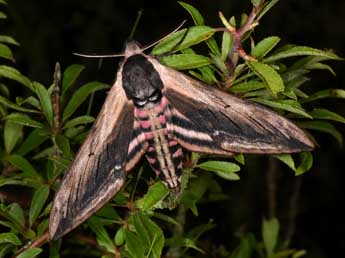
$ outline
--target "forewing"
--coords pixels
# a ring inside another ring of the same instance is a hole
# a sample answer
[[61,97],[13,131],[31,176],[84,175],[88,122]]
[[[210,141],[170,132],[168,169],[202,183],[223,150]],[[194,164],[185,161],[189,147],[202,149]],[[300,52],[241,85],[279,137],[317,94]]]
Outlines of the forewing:
[[56,239],[73,229],[83,222],[113,197],[120,189],[124,183],[125,179],[126,160],[128,152],[128,148],[132,135],[134,106],[127,99],[122,87],[121,81],[121,74],[119,71],[116,82],[110,91],[94,126],[76,156],[70,167],[66,172],[59,190],[56,194],[50,217],[49,228],[50,239]]
[[[204,84],[185,75],[173,69],[161,65],[157,60],[150,58],[155,68],[159,73],[164,85],[164,93],[176,111],[173,118],[178,130],[176,130],[177,136],[181,142],[181,145],[193,151],[205,152],[205,147],[209,148],[212,147],[220,152],[247,153],[288,153],[312,150],[314,146],[305,133],[290,121],[266,108],[246,100],[238,98],[234,96]],[[198,133],[199,136],[192,137],[193,133]],[[206,141],[200,141],[203,136]],[[185,129],[184,133],[180,128]],[[181,134],[178,133],[180,129]]]

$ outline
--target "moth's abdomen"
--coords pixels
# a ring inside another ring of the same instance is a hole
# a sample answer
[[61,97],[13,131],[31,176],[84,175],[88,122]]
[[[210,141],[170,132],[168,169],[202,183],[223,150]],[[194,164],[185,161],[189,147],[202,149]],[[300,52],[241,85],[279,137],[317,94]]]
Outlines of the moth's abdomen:
[[180,179],[182,172],[182,150],[175,138],[172,131],[168,129],[168,124],[171,124],[171,113],[167,99],[163,96],[158,103],[135,109],[135,117],[140,125],[142,133],[144,133],[148,146],[146,154],[146,157],[150,165],[155,172],[170,189],[180,189]]

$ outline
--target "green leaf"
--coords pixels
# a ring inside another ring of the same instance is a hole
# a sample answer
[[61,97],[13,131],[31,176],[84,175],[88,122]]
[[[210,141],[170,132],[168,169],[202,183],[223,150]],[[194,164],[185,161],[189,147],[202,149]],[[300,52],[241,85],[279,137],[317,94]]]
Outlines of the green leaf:
[[272,255],[276,247],[278,241],[279,229],[279,222],[276,218],[272,218],[268,220],[264,219],[263,221],[262,230],[263,239],[266,252],[268,257]]
[[0,0],[0,4],[8,5],[6,4],[8,3],[4,0]]
[[286,58],[297,56],[317,56],[335,60],[341,60],[343,59],[337,56],[337,55],[333,53],[328,51],[323,51],[318,49],[310,48],[312,47],[300,46],[296,46],[285,50],[281,51],[268,57],[263,60],[265,62],[271,62]]
[[22,133],[23,126],[21,125],[16,124],[9,121],[5,121],[4,130],[4,141],[5,149],[7,153],[11,153],[14,148],[21,138],[23,131]]
[[312,116],[311,116],[299,105],[297,101],[291,100],[279,100],[273,101],[265,99],[257,98],[256,98],[251,99],[251,100],[267,106],[288,111],[292,113],[298,114],[307,118],[313,119],[312,118]]
[[44,126],[43,124],[30,118],[28,115],[19,113],[11,113],[11,114],[3,118],[13,123],[21,125],[26,126],[37,128],[43,128]]
[[253,80],[251,80],[246,82],[241,83],[231,86],[230,91],[236,93],[245,93],[250,91],[254,91],[260,89],[265,88],[265,84],[259,81]]
[[[0,42],[7,43],[5,44],[10,44],[18,46],[20,45],[16,40],[9,36],[4,35],[0,35]],[[0,2],[1,4],[1,0]]]
[[187,10],[192,17],[193,20],[196,25],[204,25],[204,20],[202,16],[198,10],[196,8],[189,4],[184,2],[178,1],[178,2],[183,8]]
[[48,229],[49,225],[49,218],[45,219],[37,226],[37,235],[41,235]]
[[73,127],[83,124],[86,124],[91,123],[95,121],[94,117],[86,115],[84,116],[80,116],[75,118],[68,121],[67,121],[63,127],[63,129],[67,129]]
[[229,33],[224,31],[222,39],[221,54],[221,58],[224,62],[225,61],[233,47],[233,42],[234,44],[233,36]]
[[143,244],[147,246],[148,252],[145,257],[156,258],[160,258],[164,244],[164,236],[162,230],[150,219],[145,215],[142,213],[136,213],[133,218],[134,220],[134,225],[139,237],[143,243]]
[[42,251],[42,249],[40,248],[30,248],[19,254],[16,258],[31,258],[35,257],[41,253]]
[[114,238],[114,242],[116,246],[120,246],[124,244],[125,240],[125,229],[122,227],[118,229],[116,233]]
[[335,121],[343,123],[345,123],[345,118],[341,116],[334,112],[330,111],[326,109],[320,108],[316,108],[309,112],[309,113],[313,118],[329,120]]
[[254,6],[258,6],[260,4],[261,0],[251,0],[252,5]]
[[219,176],[225,179],[230,180],[238,180],[239,176],[234,173],[240,171],[240,167],[234,163],[222,161],[208,161],[202,163],[196,166],[205,170],[214,172]]
[[270,36],[272,37],[268,37],[262,40],[253,48],[251,52],[251,56],[254,56],[259,60],[263,58],[265,56],[279,43],[280,39],[279,37],[275,36]]
[[19,72],[17,69],[5,65],[1,65],[0,68],[0,77],[4,77],[18,82],[20,83],[31,90],[33,90],[32,84],[30,80]]
[[269,89],[273,96],[276,96],[278,92],[283,92],[285,87],[283,81],[281,77],[274,69],[267,65],[262,63],[251,61],[247,61],[247,63],[249,67],[266,85],[268,89]]
[[63,156],[69,157],[71,154],[71,150],[69,141],[65,136],[61,135],[57,135],[55,138],[56,143],[58,147],[62,152],[65,155]]
[[332,75],[336,76],[336,74],[334,70],[333,71],[332,67],[326,64],[320,63],[314,63],[312,64],[306,65],[306,67],[304,68],[311,70],[325,70],[329,71]]
[[201,55],[193,54],[173,54],[175,55],[166,56],[161,58],[160,60],[162,64],[166,65],[178,70],[188,69],[192,69],[211,64],[211,60],[207,57]]
[[183,239],[182,246],[190,248],[195,250],[205,255],[205,252],[200,248],[199,248],[193,240],[188,238],[184,238],[186,239]]
[[333,136],[338,142],[340,146],[342,146],[343,140],[342,134],[334,127],[331,123],[323,121],[309,121],[305,122],[298,122],[297,125],[303,128],[307,129],[316,130],[327,133]]
[[24,212],[20,205],[16,203],[12,203],[7,207],[8,209],[8,214],[10,217],[10,221],[18,225],[22,228],[24,227],[25,223]]
[[8,16],[4,13],[0,11],[0,19],[6,19],[7,17]]
[[35,149],[48,139],[50,138],[48,134],[43,131],[39,129],[34,129],[25,139],[23,143],[19,146],[16,152],[19,155],[23,156]]
[[74,64],[70,66],[64,71],[62,81],[62,95],[65,96],[66,92],[74,83],[79,76],[80,74],[85,68],[83,65]]
[[12,233],[0,233],[0,245],[5,243],[9,243],[13,245],[20,245],[22,244],[20,240],[17,236],[16,234]]
[[103,225],[101,224],[99,220],[94,217],[92,217],[88,220],[88,224],[93,232],[96,234],[97,242],[99,245],[103,247],[107,251],[114,254],[115,252],[115,247],[113,242],[109,236]]
[[35,91],[39,99],[41,106],[43,112],[48,122],[51,127],[53,126],[53,111],[51,99],[47,89],[41,84],[36,82],[34,82],[34,85]]
[[84,101],[90,94],[99,90],[105,89],[109,87],[108,85],[103,83],[97,82],[91,82],[84,85],[77,90],[74,94],[65,108],[63,114],[63,121],[66,121],[76,110]]
[[138,206],[145,211],[153,208],[156,204],[160,202],[169,194],[169,190],[167,188],[162,182],[158,181],[154,185],[150,186],[150,187],[147,193],[144,197],[136,201],[136,205],[140,205]]
[[0,103],[10,108],[18,111],[25,112],[38,113],[38,111],[31,109],[24,108],[14,103],[13,103],[5,98],[1,96],[0,97]]
[[29,162],[28,160],[23,157],[19,155],[9,155],[11,156],[7,156],[5,159],[13,165],[23,171],[22,177],[26,177],[38,179],[36,178],[41,178],[41,176],[39,174]]
[[134,258],[145,258],[144,253],[145,252],[144,249],[143,245],[140,240],[135,233],[132,232],[128,230],[125,231],[126,244],[129,254]]
[[300,175],[307,171],[312,167],[313,163],[313,157],[311,153],[309,152],[302,152],[301,154],[300,152],[300,157],[301,161],[295,173],[295,175]]
[[4,44],[0,43],[0,57],[10,60],[13,62],[16,60],[14,58],[12,52],[10,48]]
[[320,91],[319,91],[311,95],[306,99],[301,100],[302,103],[304,103],[313,101],[325,98],[345,98],[345,90],[341,89],[328,89]]
[[291,155],[289,154],[274,154],[276,155],[271,155],[274,157],[278,159],[284,163],[288,166],[294,171],[296,171],[295,163]]
[[35,191],[32,199],[29,214],[29,220],[30,228],[32,225],[36,220],[40,213],[44,205],[48,198],[49,194],[49,187],[47,185],[43,185]]
[[265,0],[264,5],[262,9],[258,15],[257,16],[257,20],[260,20],[274,5],[278,3],[279,0],[273,0],[269,1],[266,1]]
[[208,39],[215,33],[215,29],[208,26],[201,25],[199,26],[194,26],[187,29],[183,29],[169,36],[154,47],[151,53],[153,55],[160,55],[169,52],[175,52],[189,47],[197,44]]

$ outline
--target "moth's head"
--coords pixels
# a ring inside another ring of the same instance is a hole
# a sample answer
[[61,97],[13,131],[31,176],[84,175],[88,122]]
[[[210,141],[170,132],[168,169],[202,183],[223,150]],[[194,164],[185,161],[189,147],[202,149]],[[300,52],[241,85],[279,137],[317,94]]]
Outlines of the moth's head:
[[138,54],[134,54],[125,59],[123,64],[122,73],[122,83],[123,87],[128,99],[133,100],[134,104],[139,107],[143,107],[149,105],[153,103],[157,103],[161,99],[162,95],[161,90],[163,88],[163,84],[158,72],[155,69],[152,64],[147,57],[140,53]]
[[125,58],[127,58],[133,55],[142,53],[143,51],[142,47],[141,46],[137,41],[133,40],[130,40],[125,43],[124,52],[123,50]]

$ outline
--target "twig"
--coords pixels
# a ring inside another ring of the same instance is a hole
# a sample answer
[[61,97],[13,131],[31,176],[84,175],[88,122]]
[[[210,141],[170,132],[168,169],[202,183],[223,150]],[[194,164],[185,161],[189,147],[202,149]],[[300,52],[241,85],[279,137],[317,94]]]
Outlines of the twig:
[[59,62],[56,62],[54,74],[54,80],[53,99],[54,119],[54,123],[53,132],[55,135],[59,133],[61,129],[61,99],[60,101],[61,91],[60,89],[61,85],[61,68]]
[[242,40],[245,34],[250,31],[254,28],[260,23],[256,20],[257,14],[261,11],[264,1],[262,0],[258,5],[253,7],[245,23],[238,29],[230,24],[221,12],[219,12],[219,16],[223,23],[226,28],[217,28],[216,31],[227,31],[232,35],[234,43],[233,44],[233,50],[229,54],[228,59],[228,63],[227,65],[229,70],[230,76],[225,82],[225,87],[230,87],[234,79],[234,72],[238,62],[240,56],[244,61],[256,61],[255,57],[253,57],[246,53],[242,46]]
[[13,257],[14,258],[18,257],[21,253],[27,250],[32,248],[36,248],[40,247],[45,243],[47,242],[49,238],[48,231],[45,231],[42,235],[27,244],[16,253]]
[[277,160],[272,157],[269,157],[269,159],[268,170],[266,174],[267,194],[267,200],[268,206],[267,208],[268,210],[267,214],[269,219],[275,217],[276,213],[276,188],[277,190],[276,183],[276,177],[278,165]]
[[[184,231],[184,227],[186,220],[186,208],[183,204],[179,205],[176,217],[176,221],[179,223],[174,227],[173,231],[173,235],[172,238],[178,238],[183,236]],[[181,256],[179,247],[172,246],[167,252],[167,253],[166,257],[179,257]]]
[[295,232],[296,224],[296,217],[298,210],[298,202],[300,194],[300,191],[302,183],[302,177],[296,177],[294,181],[291,197],[289,201],[288,210],[288,220],[284,243],[285,243],[286,247],[288,247],[291,240]]

